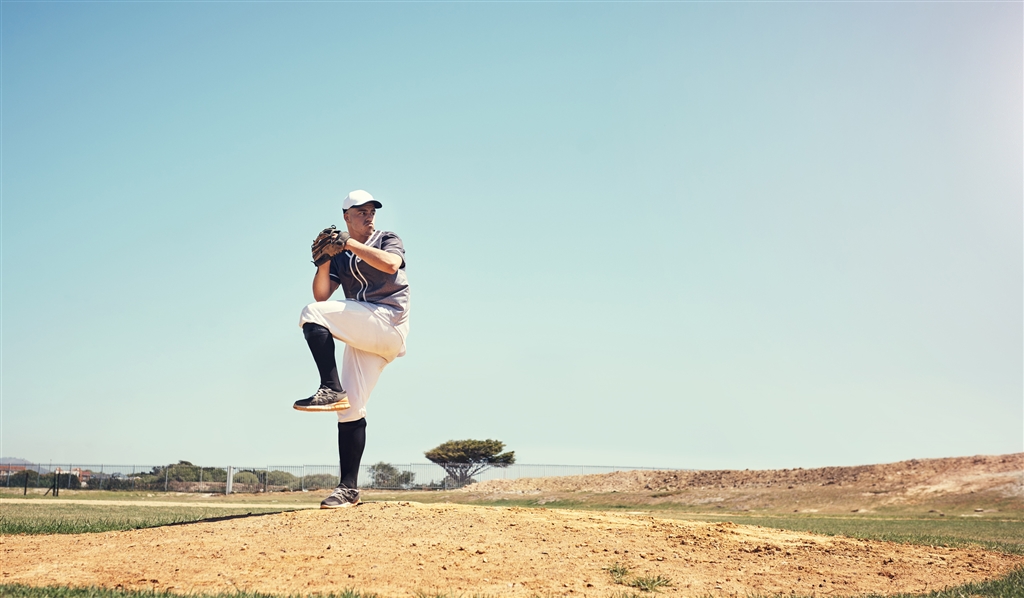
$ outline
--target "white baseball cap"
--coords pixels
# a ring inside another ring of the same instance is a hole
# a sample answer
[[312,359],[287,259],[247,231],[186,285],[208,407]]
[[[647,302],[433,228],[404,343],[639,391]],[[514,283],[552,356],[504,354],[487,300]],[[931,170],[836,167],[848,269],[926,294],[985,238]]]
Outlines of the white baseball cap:
[[363,205],[367,203],[373,203],[376,209],[382,208],[382,204],[373,198],[371,194],[363,190],[354,190],[349,193],[344,200],[343,205],[343,211],[353,207]]

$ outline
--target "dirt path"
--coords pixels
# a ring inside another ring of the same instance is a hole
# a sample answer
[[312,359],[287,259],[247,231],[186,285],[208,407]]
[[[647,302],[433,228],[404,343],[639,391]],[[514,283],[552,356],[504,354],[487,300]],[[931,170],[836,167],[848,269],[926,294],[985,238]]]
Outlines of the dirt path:
[[347,588],[390,596],[408,596],[420,591],[519,596],[550,595],[607,597],[627,589],[614,583],[606,568],[618,562],[628,566],[632,576],[664,576],[673,583],[662,591],[666,596],[731,595],[789,593],[839,595],[925,591],[1003,575],[1024,563],[1024,557],[983,551],[909,546],[820,536],[755,527],[655,519],[649,516],[554,510],[380,502],[340,511],[309,510],[121,532],[64,536],[2,536],[2,581],[32,584],[169,589],[183,594],[243,590],[290,594],[338,591]]

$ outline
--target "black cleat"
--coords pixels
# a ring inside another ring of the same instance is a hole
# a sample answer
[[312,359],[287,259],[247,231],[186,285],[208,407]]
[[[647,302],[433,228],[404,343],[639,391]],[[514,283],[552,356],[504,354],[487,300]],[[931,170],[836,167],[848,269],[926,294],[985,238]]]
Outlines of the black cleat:
[[338,411],[350,408],[350,404],[347,398],[347,394],[344,390],[340,391],[335,391],[329,388],[324,387],[320,387],[312,397],[297,401],[293,404],[293,408],[300,411],[319,412]]
[[352,507],[360,504],[359,497],[360,495],[359,490],[347,488],[340,486],[335,488],[331,494],[321,502],[320,509],[328,509]]

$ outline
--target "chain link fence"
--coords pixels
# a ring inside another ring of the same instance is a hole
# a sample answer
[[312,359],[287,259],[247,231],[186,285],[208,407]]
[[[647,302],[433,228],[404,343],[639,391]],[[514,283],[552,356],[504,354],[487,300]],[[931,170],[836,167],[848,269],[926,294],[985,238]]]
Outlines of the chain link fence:
[[[335,465],[202,466],[183,461],[172,465],[39,464],[26,463],[0,464],[0,486],[13,490],[34,488],[88,490],[216,493],[249,493],[321,490],[335,487],[339,481],[339,467]],[[633,470],[655,470],[660,468],[642,467],[518,464],[502,468],[495,467],[483,471],[461,485],[440,466],[434,463],[392,464],[382,462],[360,467],[359,484],[360,488],[391,490],[449,490],[471,483],[490,480],[597,474]]]

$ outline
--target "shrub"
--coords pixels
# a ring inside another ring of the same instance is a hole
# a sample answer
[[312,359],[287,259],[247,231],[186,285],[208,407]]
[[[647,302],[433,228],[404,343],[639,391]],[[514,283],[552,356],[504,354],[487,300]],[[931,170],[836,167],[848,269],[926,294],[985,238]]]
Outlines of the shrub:
[[260,480],[255,473],[248,471],[242,471],[234,474],[232,480],[234,484],[255,485],[260,483]]
[[291,490],[298,490],[300,487],[300,482],[299,478],[288,472],[277,470],[273,470],[266,474],[267,476],[267,482],[268,486],[272,486],[285,487]]
[[414,472],[408,471],[400,471],[391,464],[384,462],[380,462],[369,467],[369,473],[372,478],[371,487],[376,488],[406,489],[411,486],[415,476]]
[[311,490],[333,488],[338,485],[339,481],[337,476],[329,474],[313,474],[303,477],[303,483],[304,487]]

